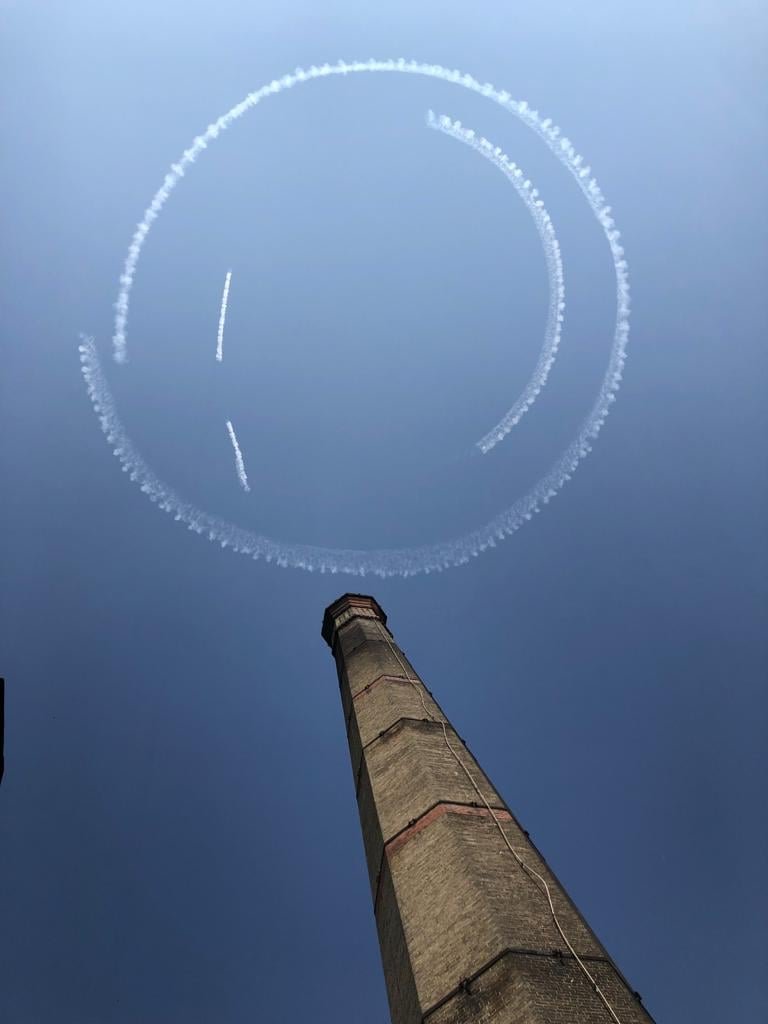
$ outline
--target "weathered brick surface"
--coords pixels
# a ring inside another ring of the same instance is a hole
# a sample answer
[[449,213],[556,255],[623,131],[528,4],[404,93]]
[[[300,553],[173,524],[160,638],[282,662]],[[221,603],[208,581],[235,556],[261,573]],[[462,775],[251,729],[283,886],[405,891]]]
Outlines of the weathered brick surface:
[[[328,608],[322,631],[336,659],[378,931],[393,1024],[616,1024],[567,949],[553,922],[546,896],[510,853],[484,803],[446,745],[441,712],[386,629],[384,613],[372,598],[349,594]],[[505,836],[524,861],[547,881],[561,925],[580,956],[589,957],[589,967],[624,1024],[649,1024],[650,1019],[539,854],[452,728],[447,724],[448,741],[495,812]]]
[[[365,769],[361,775],[358,797],[361,819],[364,823],[370,815],[377,817],[382,838],[385,843],[413,820],[439,802],[464,803],[480,802],[480,798],[448,749],[441,723],[406,718],[399,721],[364,750]],[[481,772],[452,728],[446,725],[448,740],[459,758],[470,770],[483,796],[493,806],[501,806],[501,799]]]
[[[365,749],[358,781],[358,804],[372,890],[375,891],[384,845],[439,802],[471,804],[480,802],[477,794],[446,747],[442,728],[438,723],[401,719],[379,739]],[[472,759],[453,730],[447,727],[449,741],[461,760],[470,767],[481,791],[491,806],[501,807],[501,800]]]
[[342,627],[337,630],[336,635],[335,654],[337,658],[347,659],[360,644],[367,641],[380,641],[392,636],[389,632],[378,620],[370,618],[360,618],[358,619],[351,619]]
[[355,714],[350,716],[348,733],[353,772],[357,778],[363,747],[374,740],[382,732],[388,729],[402,718],[420,719],[425,717],[424,704],[428,713],[438,720],[445,720],[440,708],[419,682],[416,686],[405,678],[383,676],[355,697]]
[[392,879],[385,861],[378,895],[376,921],[389,1004],[392,1015],[393,1024],[420,1024],[423,1017],[423,1008],[418,993],[410,959],[410,951],[405,938],[399,904],[393,888]]
[[[572,957],[559,958],[537,953],[509,951],[463,989],[450,996],[444,1004],[426,1016],[424,1024],[616,1024],[613,1019]],[[586,961],[586,965],[623,1024],[649,1024],[649,1018],[642,1005],[629,990],[611,963],[606,959]]]
[[[387,860],[422,1009],[426,1010],[505,948],[525,948],[567,951],[553,923],[545,898],[534,882],[514,861],[490,817],[449,812],[440,817],[394,852],[387,852]],[[512,845],[550,885],[558,916],[574,948],[581,954],[602,955],[602,950],[531,847],[516,822],[505,820],[501,824]]]
[[394,653],[389,643],[385,639],[367,641],[356,646],[344,660],[339,653],[337,660],[345,719],[350,714],[352,698],[381,676],[388,675],[403,678],[406,673],[416,675],[413,669],[401,652]]

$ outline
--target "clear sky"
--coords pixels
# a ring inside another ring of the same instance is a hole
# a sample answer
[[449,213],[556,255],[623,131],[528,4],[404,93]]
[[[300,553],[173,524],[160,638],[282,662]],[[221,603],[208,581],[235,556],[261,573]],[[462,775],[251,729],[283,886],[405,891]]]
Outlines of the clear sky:
[[[301,3],[0,1],[2,267],[0,671],[6,676],[6,774],[0,794],[0,1019],[11,1024],[238,1024],[243,1021],[385,1024],[388,1017],[334,668],[319,632],[323,608],[346,589],[374,593],[405,650],[658,1021],[749,1022],[766,1019],[766,642],[765,165],[766,19],[757,3],[537,3],[527,12],[510,3]],[[610,351],[614,297],[609,248],[574,181],[535,135],[499,108],[448,83],[394,76],[316,81],[265,102],[231,128],[178,186],[145,244],[132,297],[127,366],[111,362],[112,306],[131,233],[166,171],[199,132],[251,90],[301,65],[374,56],[441,62],[492,82],[555,120],[593,167],[623,233],[633,285],[632,334],[624,384],[595,448],[557,498],[519,532],[466,566],[405,580],[307,574],[225,552],[161,514],[120,471],[99,429],[78,369],[78,333],[93,334],[123,421],[137,448],[168,485],[210,514],[290,543],[369,548],[433,543],[464,535],[515,502],[547,470],[591,407]],[[538,402],[496,452],[472,456],[472,443],[504,413],[534,367],[547,318],[547,270],[532,218],[496,167],[424,125],[427,108],[456,117],[502,146],[541,190],[561,244],[568,304],[560,354]],[[226,271],[233,271],[222,364],[214,360],[220,299]],[[226,420],[237,429],[251,490],[239,487]]]

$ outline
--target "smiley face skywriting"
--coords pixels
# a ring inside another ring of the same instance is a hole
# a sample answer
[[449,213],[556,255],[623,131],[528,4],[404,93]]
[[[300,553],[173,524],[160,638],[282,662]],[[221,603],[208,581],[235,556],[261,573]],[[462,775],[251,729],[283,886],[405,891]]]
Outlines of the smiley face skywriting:
[[[282,542],[233,524],[184,500],[155,474],[130,441],[121,423],[93,339],[84,339],[81,348],[83,372],[103,430],[124,469],[150,499],[190,529],[240,553],[294,567],[320,571],[405,576],[447,568],[465,562],[518,529],[558,492],[590,449],[613,402],[621,380],[629,329],[629,289],[627,264],[611,212],[588,166],[556,126],[522,102],[461,72],[430,64],[401,60],[369,60],[300,69],[253,92],[200,134],[166,175],[134,233],[123,267],[117,300],[113,341],[115,362],[122,365],[128,358],[127,328],[131,293],[141,253],[149,231],[178,183],[212,142],[239,118],[266,99],[299,85],[334,75],[348,76],[365,72],[412,74],[454,84],[492,100],[536,133],[574,178],[604,233],[611,255],[616,285],[616,316],[613,340],[606,369],[590,411],[561,455],[528,492],[485,524],[455,540],[412,547],[364,550]],[[543,247],[549,280],[549,299],[543,343],[532,375],[499,421],[474,443],[481,455],[489,455],[530,409],[545,385],[559,349],[564,312],[564,276],[561,255],[552,221],[535,186],[499,147],[448,117],[428,113],[428,126],[470,147],[495,165],[513,186],[531,214]],[[215,350],[216,362],[223,362],[224,331],[232,272],[226,271]],[[248,489],[248,479],[231,419],[226,425],[235,454],[237,474],[244,491]]]

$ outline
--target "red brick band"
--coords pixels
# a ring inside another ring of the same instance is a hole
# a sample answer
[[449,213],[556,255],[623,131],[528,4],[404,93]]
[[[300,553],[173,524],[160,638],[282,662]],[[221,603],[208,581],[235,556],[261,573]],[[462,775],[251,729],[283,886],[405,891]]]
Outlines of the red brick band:
[[[385,843],[382,851],[380,865],[377,873],[374,900],[374,914],[378,914],[378,904],[385,855],[389,860],[390,855],[399,851],[415,835],[423,830],[446,813],[453,813],[486,818],[492,817],[487,808],[471,804],[441,802],[433,806]],[[505,809],[494,806],[493,811],[499,821],[514,821],[513,816]]]
[[[489,818],[493,816],[486,807],[454,803],[441,803],[432,808],[386,843],[384,848],[388,857],[402,848],[410,839],[446,813],[450,813]],[[508,811],[495,807],[492,812],[499,821],[513,821],[512,816]]]

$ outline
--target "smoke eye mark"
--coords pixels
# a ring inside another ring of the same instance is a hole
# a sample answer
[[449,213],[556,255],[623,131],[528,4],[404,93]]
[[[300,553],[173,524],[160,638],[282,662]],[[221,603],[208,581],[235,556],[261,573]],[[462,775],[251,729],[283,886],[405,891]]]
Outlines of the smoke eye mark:
[[230,286],[233,272],[229,271],[226,274],[222,295],[219,320],[218,324],[216,353],[215,357],[218,362],[223,362],[223,344]]
[[250,488],[245,468],[243,456],[238,441],[232,422],[227,419],[226,426],[234,452],[236,470],[239,482],[245,492],[250,492]]

